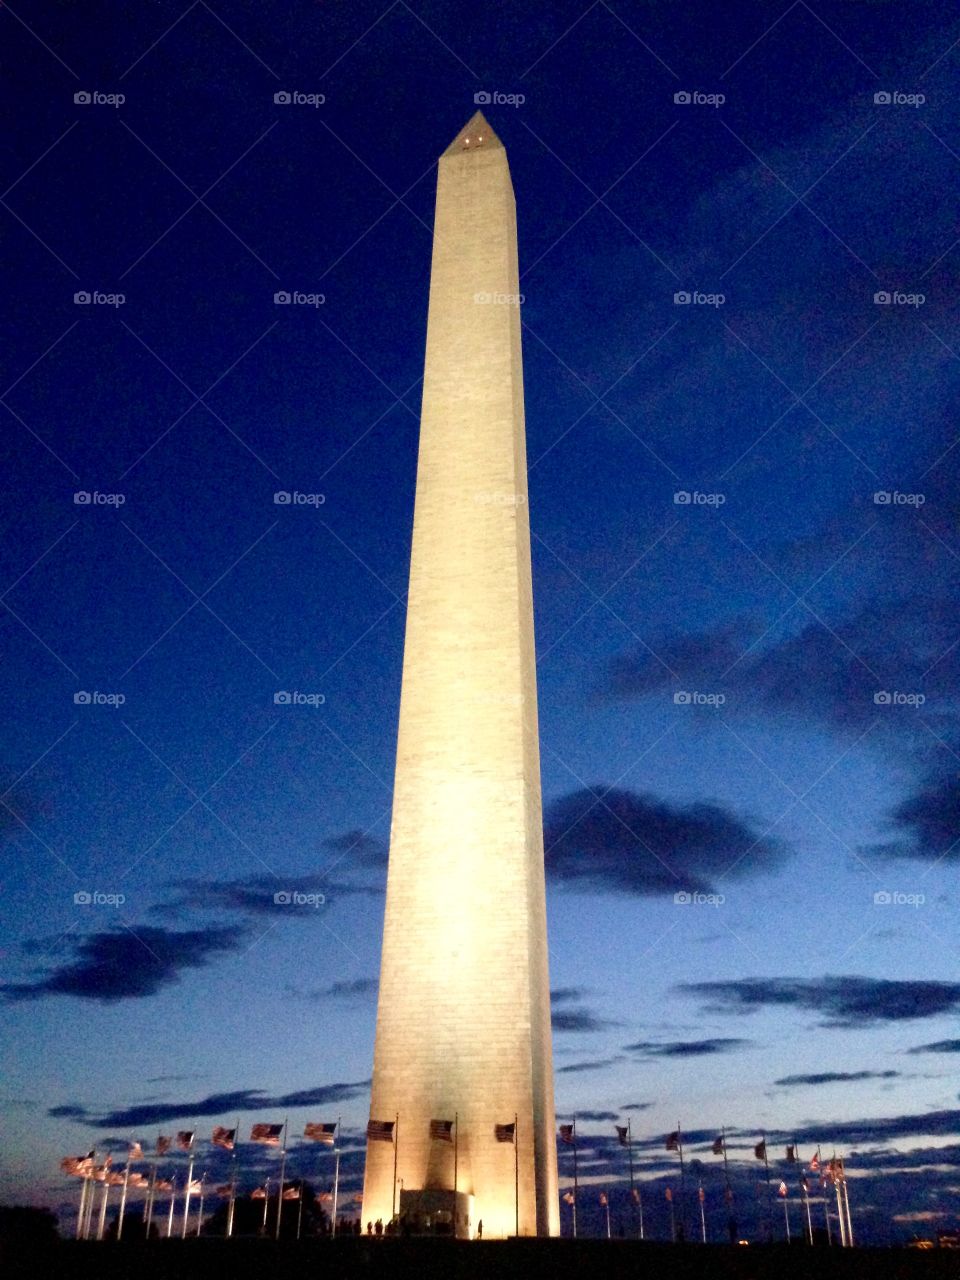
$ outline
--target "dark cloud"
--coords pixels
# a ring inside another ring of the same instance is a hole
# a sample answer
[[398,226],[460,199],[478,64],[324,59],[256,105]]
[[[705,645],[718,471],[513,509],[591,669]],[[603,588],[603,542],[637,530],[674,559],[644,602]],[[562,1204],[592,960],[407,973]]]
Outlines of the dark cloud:
[[642,1057],[652,1058],[693,1057],[733,1052],[752,1043],[746,1039],[721,1037],[690,1041],[657,1042],[641,1041],[623,1047],[626,1051],[635,1053]]
[[573,1063],[557,1068],[556,1074],[580,1074],[600,1070],[612,1065],[620,1060],[619,1056],[583,1061]]
[[605,1121],[614,1122],[619,1118],[618,1113],[610,1111],[600,1110],[577,1110],[576,1115],[577,1121],[596,1122],[601,1122]]
[[960,1040],[953,1039],[934,1042],[917,1046],[907,1051],[911,1054],[936,1053],[945,1053],[949,1054],[960,1053]]
[[[642,697],[656,692],[707,691],[725,695],[724,714],[759,709],[845,730],[860,730],[874,723],[899,735],[913,731],[922,739],[916,708],[909,704],[876,704],[875,695],[884,692],[923,693],[926,698],[925,714],[934,714],[942,725],[956,724],[957,694],[960,689],[960,650],[955,648],[956,612],[951,599],[933,595],[876,600],[845,619],[832,619],[829,628],[799,609],[794,615],[805,618],[802,628],[765,636],[766,624],[757,618],[689,634],[671,633],[650,644],[617,656],[608,668],[601,691],[604,697],[620,700]],[[859,535],[852,525],[839,540],[849,546]],[[893,528],[881,530],[880,538],[894,539]]]
[[181,971],[203,967],[212,956],[236,950],[245,940],[245,932],[237,928],[212,928],[184,931],[153,927],[138,927],[136,931],[121,928],[90,934],[66,943],[74,958],[51,969],[34,982],[1,984],[0,992],[9,1001],[29,1001],[55,995],[65,995],[108,1002],[148,997],[177,982]]
[[617,1024],[609,1020],[601,1018],[586,1008],[573,1008],[565,1010],[553,1010],[551,1017],[553,1030],[559,1032],[586,1033],[602,1030]]
[[319,911],[339,898],[354,896],[380,896],[383,891],[380,885],[333,879],[325,870],[296,876],[276,876],[266,873],[228,880],[202,879],[184,879],[170,884],[176,895],[156,909],[161,914],[179,914],[189,911],[220,911],[239,912],[249,916],[268,916],[278,921],[286,919],[305,920],[315,919]]
[[554,1006],[559,1003],[566,1003],[579,1000],[586,996],[588,992],[586,988],[573,987],[553,988],[550,993],[551,1002]]
[[721,806],[709,804],[672,805],[649,795],[599,787],[575,792],[550,803],[545,814],[546,868],[556,882],[576,887],[640,895],[664,895],[682,891],[710,893],[713,879],[727,872],[741,876],[777,865],[784,857],[784,848]]
[[882,857],[922,861],[952,863],[960,862],[960,776],[955,772],[949,775],[930,779],[894,809],[888,822],[893,836],[888,842],[868,847],[866,851]]
[[651,1102],[644,1102],[642,1103],[636,1103],[624,1104],[621,1110],[625,1112],[643,1111],[651,1108],[654,1104]]
[[[802,1143],[842,1144],[848,1146],[884,1143],[906,1138],[951,1136],[960,1134],[960,1110],[941,1110],[917,1114],[907,1114],[889,1117],[826,1122],[808,1126],[798,1131],[795,1136]],[[792,1141],[791,1134],[780,1135],[785,1141]]]
[[274,1096],[255,1089],[234,1091],[210,1095],[202,1099],[168,1103],[143,1103],[99,1115],[89,1112],[86,1108],[74,1105],[56,1107],[47,1111],[50,1116],[77,1120],[96,1128],[134,1128],[153,1125],[183,1118],[205,1118],[254,1111],[329,1105],[363,1096],[369,1088],[370,1080],[358,1082],[341,1082]]
[[847,1082],[858,1082],[868,1080],[882,1080],[899,1078],[901,1073],[895,1070],[875,1071],[864,1070],[855,1072],[824,1072],[820,1073],[791,1075],[776,1080],[774,1084],[781,1087],[792,1087]]
[[306,990],[288,986],[287,990],[292,994],[308,1000],[317,1001],[339,1000],[350,1001],[364,1000],[377,994],[379,984],[376,978],[360,978],[349,980],[340,980],[322,988]]
[[678,984],[677,990],[704,999],[710,1012],[747,1013],[766,1007],[792,1007],[822,1015],[822,1026],[852,1028],[886,1022],[905,1021],[944,1014],[960,1007],[960,983],[918,980],[890,980],[853,976],[827,976],[817,979],[785,978],[763,978]]

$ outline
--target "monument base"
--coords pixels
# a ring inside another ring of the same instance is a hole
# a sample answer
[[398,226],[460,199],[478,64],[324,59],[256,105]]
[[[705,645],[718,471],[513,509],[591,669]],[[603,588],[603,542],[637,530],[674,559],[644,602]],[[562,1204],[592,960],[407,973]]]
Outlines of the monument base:
[[477,1223],[473,1221],[474,1197],[467,1193],[444,1189],[404,1189],[400,1191],[399,1213],[401,1234],[423,1236],[439,1236],[472,1239],[477,1235]]

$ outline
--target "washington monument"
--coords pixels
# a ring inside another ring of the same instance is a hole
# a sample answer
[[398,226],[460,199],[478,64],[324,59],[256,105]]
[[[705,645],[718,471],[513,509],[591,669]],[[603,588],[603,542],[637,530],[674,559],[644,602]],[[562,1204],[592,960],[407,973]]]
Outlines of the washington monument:
[[482,1220],[484,1238],[559,1233],[539,756],[515,204],[505,148],[478,111],[439,159],[419,451],[373,1078],[362,1213],[364,1223],[401,1215],[412,1229],[474,1237]]

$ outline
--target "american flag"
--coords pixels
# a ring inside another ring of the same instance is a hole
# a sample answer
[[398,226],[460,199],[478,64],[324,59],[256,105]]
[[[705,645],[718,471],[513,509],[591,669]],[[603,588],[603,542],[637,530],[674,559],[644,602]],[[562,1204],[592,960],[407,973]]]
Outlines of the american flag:
[[371,1119],[368,1122],[366,1133],[368,1140],[376,1140],[392,1142],[395,1122]]
[[712,1149],[712,1153],[716,1155],[720,1155],[724,1154],[724,1139],[722,1135],[715,1138]]
[[665,1190],[665,1198],[668,1202],[672,1202],[673,1196],[672,1188],[668,1187]]
[[128,1161],[132,1163],[143,1160],[144,1155],[141,1143],[137,1141],[131,1143],[128,1155]]
[[628,1133],[629,1131],[627,1126],[615,1126],[618,1137],[619,1145],[625,1147],[628,1145]]
[[280,1139],[283,1129],[283,1124],[271,1124],[259,1123],[252,1126],[251,1133],[251,1141],[268,1145],[280,1146]]
[[788,1191],[787,1184],[783,1181],[781,1181],[778,1190],[778,1194],[782,1197],[787,1197]]
[[236,1129],[228,1129],[221,1126],[217,1126],[213,1128],[212,1137],[212,1143],[216,1146],[228,1150],[233,1150],[235,1145]]
[[819,1154],[814,1154],[811,1160],[809,1167],[811,1171],[817,1172],[820,1168],[820,1159]]
[[450,1120],[443,1120],[431,1119],[429,1127],[429,1135],[431,1139],[447,1141],[449,1142],[453,1140],[453,1132],[454,1122]]
[[321,1203],[331,1203],[333,1198],[331,1191],[322,1191],[314,1198]]
[[160,1179],[155,1183],[155,1191],[163,1193],[172,1192],[174,1191],[174,1182]]
[[564,1202],[572,1206],[575,1202],[575,1197],[572,1191],[569,1190],[564,1193],[563,1198]]
[[515,1132],[516,1126],[514,1121],[508,1124],[495,1124],[495,1138],[498,1143],[513,1143],[515,1140]]
[[679,1130],[667,1135],[665,1143],[665,1149],[669,1151],[679,1150],[680,1133]]
[[299,1187],[291,1187],[283,1190],[283,1200],[287,1201],[294,1200],[299,1200],[301,1192]]
[[601,1192],[599,1196],[599,1203],[602,1208],[608,1205],[608,1198],[606,1192]]
[[308,1122],[305,1127],[303,1136],[307,1139],[329,1145],[334,1145],[337,1127],[336,1123],[320,1123]]
[[183,1150],[189,1151],[194,1143],[194,1131],[178,1131],[176,1138],[177,1146]]
[[705,1202],[705,1190],[701,1184],[698,1188],[698,1198],[701,1204]]
[[172,1139],[167,1136],[160,1135],[157,1140],[156,1149],[157,1155],[163,1155],[167,1153],[172,1145]]
[[563,1144],[573,1145],[575,1142],[575,1128],[574,1124],[561,1124],[559,1128],[560,1139]]
[[251,1193],[251,1199],[258,1200],[267,1198],[267,1190],[263,1187],[254,1189]]
[[630,1195],[631,1201],[635,1204],[640,1205],[640,1194],[638,1189],[634,1187],[631,1190]]
[[763,1161],[765,1161],[767,1157],[766,1145],[765,1138],[755,1145],[754,1152],[756,1159]]
[[786,1148],[786,1161],[789,1163],[795,1163],[797,1159],[796,1153],[796,1149],[794,1145],[788,1145]]
[[229,1183],[215,1188],[214,1194],[221,1197],[231,1197],[233,1189]]

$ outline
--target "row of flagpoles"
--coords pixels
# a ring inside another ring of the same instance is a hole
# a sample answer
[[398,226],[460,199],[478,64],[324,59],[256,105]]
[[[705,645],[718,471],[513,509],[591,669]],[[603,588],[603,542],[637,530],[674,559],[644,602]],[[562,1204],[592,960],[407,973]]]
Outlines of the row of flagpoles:
[[[814,1244],[814,1231],[811,1211],[808,1172],[816,1174],[821,1189],[827,1241],[833,1244],[827,1187],[832,1187],[836,1198],[839,1239],[841,1247],[853,1247],[854,1241],[847,1177],[843,1158],[834,1156],[825,1161],[818,1146],[807,1167],[799,1154],[799,1145],[795,1142],[785,1146],[785,1162],[798,1169],[798,1183],[804,1220],[804,1235],[808,1244]],[[665,1137],[665,1150],[678,1153],[680,1178],[680,1227],[678,1232],[672,1187],[665,1188],[665,1197],[669,1206],[672,1238],[676,1241],[685,1237],[685,1169],[682,1131],[679,1122],[677,1129]],[[579,1193],[576,1120],[559,1126],[560,1144],[572,1148],[573,1188],[565,1191],[561,1200],[570,1207],[572,1236],[577,1236],[577,1202]],[[630,1200],[637,1210],[640,1239],[645,1238],[642,1190],[635,1180],[631,1126],[629,1120],[626,1126],[615,1125],[619,1145],[627,1150]],[[762,1134],[754,1149],[754,1157],[764,1165],[767,1194],[767,1233],[772,1239],[772,1183],[766,1136]],[[734,1196],[729,1174],[728,1150],[725,1129],[721,1130],[712,1143],[712,1155],[722,1155],[725,1185],[724,1198],[732,1216]],[[788,1204],[789,1188],[786,1181],[781,1178],[777,1192],[783,1203],[785,1236],[788,1243],[792,1237]],[[702,1241],[707,1241],[704,1185],[699,1181],[697,1191]],[[605,1211],[607,1237],[611,1234],[609,1197],[606,1191],[600,1191],[599,1204]]]
[[[151,1233],[158,1200],[169,1195],[166,1223],[166,1237],[174,1236],[177,1178],[158,1178],[158,1162],[176,1148],[189,1156],[184,1184],[180,1237],[187,1237],[193,1196],[199,1197],[197,1235],[202,1229],[206,1173],[195,1181],[196,1132],[184,1129],[172,1137],[159,1134],[153,1155],[146,1155],[140,1141],[131,1142],[123,1170],[114,1169],[112,1156],[108,1154],[102,1164],[97,1164],[95,1149],[85,1155],[64,1157],[60,1163],[61,1171],[82,1181],[76,1232],[77,1239],[104,1239],[110,1189],[118,1186],[121,1190],[116,1237],[121,1239],[128,1195],[132,1192],[144,1192],[143,1223],[147,1237]],[[285,1187],[288,1123],[252,1125],[250,1142],[281,1148],[274,1235],[279,1239],[284,1201],[298,1201],[297,1235],[299,1239],[302,1216],[302,1185]],[[332,1192],[320,1194],[319,1200],[332,1204],[332,1234],[336,1234],[340,1162],[340,1118],[335,1123],[311,1122],[305,1125],[303,1139],[331,1147],[335,1156]],[[238,1183],[237,1156],[239,1120],[234,1128],[213,1127],[211,1144],[232,1154],[230,1183],[215,1187],[213,1194],[228,1201],[226,1236],[232,1236]],[[267,1178],[264,1185],[253,1190],[250,1198],[264,1201],[262,1232],[267,1231],[271,1178]],[[143,1163],[151,1165],[149,1177],[132,1166]],[[95,1210],[96,1185],[102,1188],[99,1209]]]
[[[173,1236],[176,1199],[176,1178],[158,1179],[158,1162],[175,1147],[189,1156],[184,1188],[180,1238],[187,1237],[192,1197],[199,1196],[198,1235],[202,1226],[206,1175],[194,1181],[196,1131],[182,1130],[173,1137],[158,1135],[154,1157],[147,1157],[140,1142],[130,1144],[123,1172],[113,1169],[110,1155],[98,1166],[95,1151],[61,1160],[61,1171],[81,1179],[81,1195],[76,1234],[79,1239],[103,1239],[110,1188],[120,1186],[121,1194],[116,1237],[121,1238],[127,1199],[130,1191],[145,1191],[143,1222],[149,1236],[158,1198],[169,1195],[166,1235]],[[827,1188],[832,1187],[836,1198],[839,1241],[844,1248],[854,1245],[848,1185],[843,1159],[835,1156],[824,1162],[819,1145],[808,1166],[819,1179],[828,1242],[833,1243]],[[288,1123],[252,1125],[249,1142],[281,1148],[274,1236],[279,1238],[284,1200],[298,1200],[298,1238],[302,1213],[302,1186],[285,1188]],[[335,1155],[333,1190],[319,1198],[332,1203],[332,1233],[336,1234],[340,1157],[340,1118],[335,1123],[309,1122],[304,1128],[303,1139],[331,1147]],[[213,1127],[211,1144],[232,1154],[231,1181],[214,1189],[214,1194],[228,1199],[226,1235],[232,1237],[237,1185],[238,1122],[234,1128]],[[685,1238],[686,1208],[683,1132],[679,1126],[665,1138],[665,1149],[678,1153],[680,1180],[680,1227],[676,1221],[672,1187],[665,1188],[674,1240]],[[576,1238],[579,1189],[576,1118],[572,1123],[559,1125],[559,1143],[572,1149],[573,1188],[565,1191],[561,1200],[570,1207],[572,1235]],[[632,1131],[629,1123],[615,1126],[618,1142],[627,1151],[630,1201],[637,1211],[640,1239],[645,1238],[643,1192],[635,1177]],[[806,1241],[812,1245],[814,1237],[809,1180],[796,1141],[785,1148],[785,1163],[797,1167]],[[394,1146],[394,1187],[393,1218],[397,1219],[396,1176],[399,1139],[399,1114],[392,1120],[369,1120],[366,1132],[368,1141],[388,1141]],[[454,1144],[453,1189],[458,1192],[459,1119],[455,1118],[430,1120],[429,1138]],[[511,1122],[493,1125],[494,1140],[514,1146],[516,1213],[519,1232],[519,1167],[517,1116]],[[763,1163],[766,1175],[768,1236],[772,1238],[772,1183],[766,1138],[763,1134],[754,1148],[754,1157]],[[713,1140],[712,1153],[723,1157],[726,1202],[732,1215],[733,1200],[725,1129]],[[791,1240],[788,1184],[780,1179],[778,1193],[783,1203],[786,1240]],[[270,1178],[251,1195],[264,1201],[262,1232],[267,1233]],[[705,1192],[701,1181],[697,1190],[702,1240],[707,1241]],[[606,1232],[610,1236],[610,1206],[607,1191],[600,1191],[599,1204],[605,1210]],[[103,1189],[95,1228],[94,1224],[96,1183]],[[144,1162],[152,1164],[149,1178],[131,1166]]]

